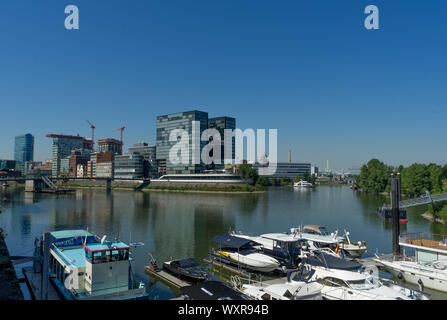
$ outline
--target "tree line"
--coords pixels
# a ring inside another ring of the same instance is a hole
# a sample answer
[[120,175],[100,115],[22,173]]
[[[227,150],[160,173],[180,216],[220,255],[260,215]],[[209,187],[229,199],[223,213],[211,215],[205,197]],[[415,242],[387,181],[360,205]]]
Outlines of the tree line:
[[401,186],[402,194],[411,197],[416,197],[424,194],[427,189],[432,194],[447,192],[447,165],[442,166],[432,163],[428,164],[421,164],[417,163],[413,164],[408,167],[399,166],[395,167],[386,164],[376,159],[371,159],[368,163],[362,166],[360,174],[356,180],[356,184],[363,192],[372,193],[381,193],[390,191],[390,177],[392,173],[395,174],[400,173],[401,177]]

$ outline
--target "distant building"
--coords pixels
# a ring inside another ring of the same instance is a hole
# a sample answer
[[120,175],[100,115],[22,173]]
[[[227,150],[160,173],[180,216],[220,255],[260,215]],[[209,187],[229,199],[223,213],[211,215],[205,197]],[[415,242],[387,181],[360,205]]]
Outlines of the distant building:
[[111,138],[106,138],[102,139],[98,139],[98,152],[100,153],[107,152],[111,152],[115,154],[121,155],[122,153],[122,147],[121,142],[115,139]]
[[63,171],[68,175],[68,163],[70,155],[72,150],[90,150],[93,142],[78,135],[77,136],[59,135],[49,134],[45,136],[53,139],[52,151],[53,155],[52,164],[52,177],[59,177]]
[[[306,174],[311,175],[311,164],[309,163],[294,163],[284,162],[282,163],[277,163],[277,167],[276,172],[274,175],[267,176],[270,178],[282,178],[287,177],[293,180],[298,176],[302,176]],[[258,172],[261,165],[257,163],[256,163],[256,164],[252,166],[258,170]]]
[[108,162],[98,162],[96,165],[96,177],[99,178],[113,178],[114,176],[114,162],[112,161]]
[[16,161],[14,160],[0,160],[0,170],[14,170],[16,166]]
[[87,166],[83,164],[78,164],[76,170],[76,177],[81,178],[86,177],[87,175]]
[[[90,154],[89,152],[85,152],[85,150],[73,150],[69,158],[69,167],[68,176],[71,177],[78,177],[78,167],[80,166],[84,166],[86,167],[88,162],[90,158]],[[82,172],[82,176],[83,178],[83,174]]]
[[318,176],[319,172],[319,168],[316,166],[312,166],[311,169],[311,175],[313,175]]
[[115,154],[114,153],[109,151],[109,152],[96,153],[92,153],[90,156],[90,161],[87,161],[87,176],[93,178],[97,176],[96,174],[97,168],[97,164],[103,162],[113,162]]
[[159,178],[158,162],[156,158],[156,146],[149,146],[146,142],[142,142],[136,144],[128,149],[128,153],[132,154],[137,153],[143,156],[143,178]]
[[204,141],[200,141],[199,145],[193,151],[193,146],[190,140],[189,144],[190,152],[188,164],[173,164],[169,159],[169,152],[173,146],[178,142],[176,141],[169,141],[171,131],[175,129],[184,129],[192,139],[193,135],[192,121],[200,122],[197,134],[200,137],[203,131],[207,129],[208,125],[208,113],[195,110],[191,111],[158,116],[157,118],[156,127],[156,154],[157,160],[162,160],[158,163],[161,167],[165,163],[166,168],[160,167],[160,171],[170,174],[178,174],[199,173],[205,169],[203,163],[197,164],[193,164],[193,152],[199,151],[199,160],[200,158],[200,152],[207,143]]
[[[225,155],[224,150],[225,137],[224,132],[225,129],[229,129],[234,130],[236,127],[236,118],[228,117],[224,116],[226,117],[222,117],[210,118],[208,120],[208,128],[213,128],[219,131],[221,139],[221,151],[220,164],[215,164],[207,168],[210,169],[223,169],[225,165],[224,164]],[[232,137],[232,151],[230,155],[231,159],[235,159],[235,139],[236,138]],[[210,156],[214,156],[211,153]]]
[[144,158],[141,154],[137,153],[130,153],[122,155],[116,155],[114,163],[115,164],[114,175],[115,178],[128,179],[143,179],[143,166]]
[[44,165],[42,162],[26,162],[24,166],[24,175],[27,176],[51,176],[52,174],[52,161],[47,159]]
[[24,164],[24,163],[29,161],[33,161],[34,157],[34,136],[28,133],[29,134],[20,135],[15,137],[14,160],[18,163]]

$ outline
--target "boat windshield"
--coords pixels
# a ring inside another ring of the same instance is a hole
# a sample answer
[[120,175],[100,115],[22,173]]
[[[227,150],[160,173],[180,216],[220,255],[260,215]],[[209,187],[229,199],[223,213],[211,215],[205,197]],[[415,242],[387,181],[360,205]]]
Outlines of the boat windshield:
[[372,288],[380,286],[379,282],[375,281],[375,279],[371,277],[371,278],[356,280],[347,281],[348,285],[353,289],[364,290],[372,289]]
[[320,234],[323,235],[330,235],[330,234],[325,227],[319,227]]

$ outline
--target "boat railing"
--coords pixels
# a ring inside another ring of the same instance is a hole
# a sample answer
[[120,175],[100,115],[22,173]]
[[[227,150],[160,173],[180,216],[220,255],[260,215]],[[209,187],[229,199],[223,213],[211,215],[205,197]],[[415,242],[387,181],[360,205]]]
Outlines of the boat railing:
[[419,233],[413,233],[401,234],[399,237],[399,241],[401,245],[405,245],[405,244],[418,246],[430,248],[443,250],[447,250],[447,235],[437,234],[425,233],[421,232]]

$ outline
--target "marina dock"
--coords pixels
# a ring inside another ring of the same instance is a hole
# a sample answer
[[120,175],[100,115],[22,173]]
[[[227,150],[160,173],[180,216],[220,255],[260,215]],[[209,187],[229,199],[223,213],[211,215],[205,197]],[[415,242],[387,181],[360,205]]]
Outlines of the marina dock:
[[0,227],[0,282],[2,285],[0,288],[0,300],[23,300],[24,298],[20,288],[20,285],[18,280],[12,263],[10,257],[4,238],[3,230]]
[[192,284],[190,283],[182,280],[172,275],[167,272],[162,270],[158,271],[155,271],[151,270],[149,266],[146,266],[145,269],[146,273],[147,273],[151,276],[165,283],[169,286],[175,287],[175,288],[179,289],[183,287],[189,286]]
[[[33,300],[42,300],[42,273],[35,273],[32,267],[24,267],[22,270],[25,279],[25,283],[26,283],[30,293]],[[59,296],[53,286],[50,283],[48,286],[48,300],[61,300]]]

